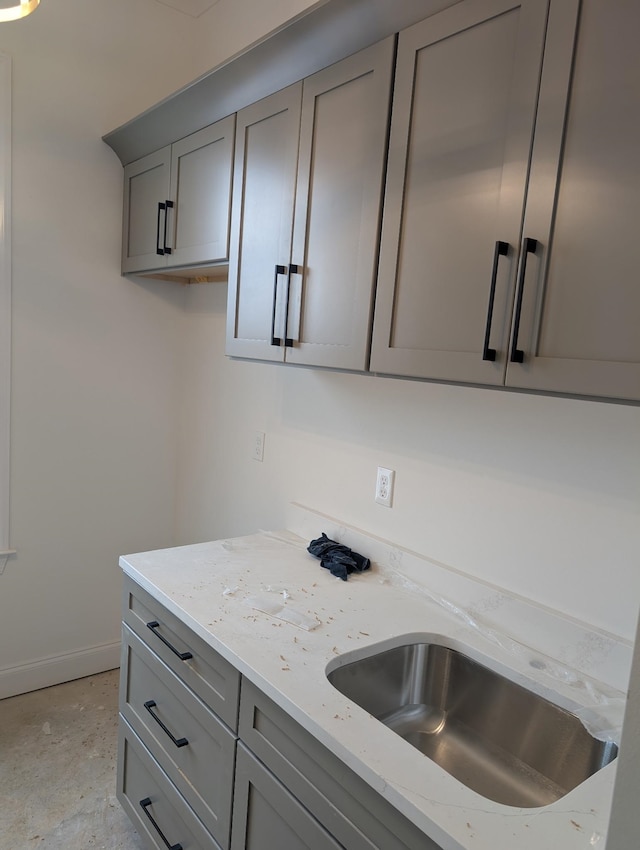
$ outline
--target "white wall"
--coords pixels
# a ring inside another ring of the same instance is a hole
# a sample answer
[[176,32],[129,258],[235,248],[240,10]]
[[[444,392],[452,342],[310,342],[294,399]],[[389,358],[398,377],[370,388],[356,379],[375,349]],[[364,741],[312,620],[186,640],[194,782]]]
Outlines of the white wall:
[[198,18],[198,31],[196,37],[196,51],[201,68],[200,73],[204,73],[230,57],[235,55],[297,17],[315,7],[322,6],[327,0],[242,0],[219,0],[211,9]]
[[[184,427],[182,433],[178,520],[179,543],[283,526],[287,501],[295,500],[464,571],[514,591],[633,641],[640,594],[637,554],[640,548],[640,454],[637,449],[640,420],[639,407],[529,395],[228,360],[224,356],[225,284],[190,288],[185,316]],[[396,469],[395,501],[392,510],[373,503],[377,465]],[[254,430],[266,432],[265,458],[262,464],[250,459]]]
[[176,356],[184,291],[173,286],[126,281],[119,276],[123,168],[100,136],[176,88],[195,73],[186,53],[170,48],[194,32],[195,21],[151,0],[57,0],[45,3],[27,20],[0,25],[0,49],[13,60],[13,357],[11,545],[19,551],[0,578],[0,695],[60,680],[76,669],[81,673],[118,659],[120,584],[118,554],[172,543],[176,457]]

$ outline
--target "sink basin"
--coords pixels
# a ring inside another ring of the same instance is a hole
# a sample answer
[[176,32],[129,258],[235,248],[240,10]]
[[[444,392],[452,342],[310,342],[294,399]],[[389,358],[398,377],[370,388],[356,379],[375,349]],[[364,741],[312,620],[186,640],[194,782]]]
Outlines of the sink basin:
[[576,716],[456,650],[434,643],[411,643],[381,651],[330,670],[327,674],[329,680],[341,693],[375,717],[465,785],[487,798],[506,805],[521,807],[540,807],[555,802],[616,757],[617,745],[593,738]]

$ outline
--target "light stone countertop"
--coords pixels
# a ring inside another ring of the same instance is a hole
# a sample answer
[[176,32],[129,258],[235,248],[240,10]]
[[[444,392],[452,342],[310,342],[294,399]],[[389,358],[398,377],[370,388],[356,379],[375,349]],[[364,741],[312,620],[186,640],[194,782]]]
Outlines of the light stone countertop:
[[[551,688],[526,659],[509,652],[447,610],[375,564],[369,572],[350,576],[348,582],[337,580],[305,551],[308,541],[290,532],[260,533],[251,536],[124,556],[120,560],[122,570],[188,626],[445,850],[541,850],[586,850],[593,847],[604,850],[616,763],[611,763],[554,804],[533,810],[497,804],[469,789],[331,686],[324,674],[328,665],[335,666],[344,653],[366,655],[370,646],[406,635],[434,636],[501,671],[508,670],[510,677],[567,706],[575,704],[575,689]],[[300,616],[318,624],[311,631],[287,621]],[[278,618],[254,607],[283,610]]]

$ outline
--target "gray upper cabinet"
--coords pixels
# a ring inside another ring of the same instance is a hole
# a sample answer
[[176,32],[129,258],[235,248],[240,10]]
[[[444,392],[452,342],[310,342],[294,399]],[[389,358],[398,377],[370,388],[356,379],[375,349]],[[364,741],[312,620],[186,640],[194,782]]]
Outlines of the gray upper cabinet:
[[461,3],[401,33],[400,40],[371,365],[374,372],[623,399],[640,399],[640,288],[637,284],[640,246],[634,230],[640,217],[640,197],[635,160],[640,144],[637,91],[640,81],[634,35],[639,21],[638,7],[620,0],[605,5],[594,0],[525,0],[521,3],[487,0]]
[[166,218],[166,200],[169,196],[171,155],[171,146],[168,146],[124,167],[124,194],[122,256],[122,274],[160,267],[167,264],[163,249],[164,229]]
[[237,117],[229,274],[226,354],[269,360],[283,361],[285,348],[275,342],[276,333],[283,333],[287,276],[291,252],[293,214],[297,165],[302,83],[298,83],[240,111]]
[[122,272],[129,273],[224,262],[228,257],[230,205],[235,116],[230,116],[128,166],[125,171]]
[[573,57],[576,2],[552,3],[523,236],[537,243],[519,280],[516,307],[521,298],[521,315],[511,347],[514,357],[507,370],[507,386],[626,399],[640,399],[640,242],[637,231],[640,220],[640,187],[637,158],[640,147],[640,112],[637,105],[640,82],[637,41],[640,22],[639,4],[620,0],[604,3],[593,0],[582,1]]
[[[467,0],[400,33],[375,321],[370,369],[381,372],[446,380],[503,384],[516,268],[547,13],[547,0]],[[489,301],[494,308],[490,323],[488,315]]]
[[640,196],[635,153],[640,149],[639,70],[635,35],[640,23],[640,5],[625,0],[444,0],[425,3],[426,18],[399,33],[391,36],[239,111],[236,120],[233,115],[126,166],[122,273],[172,271],[173,277],[230,260],[226,353],[233,356],[418,378],[627,400],[640,400],[640,288],[638,284]]
[[227,353],[303,364],[362,370],[366,368],[375,282],[378,238],[395,39],[391,37],[306,79],[302,85],[302,103],[300,112],[300,90],[296,85],[239,113],[236,151],[227,335]]

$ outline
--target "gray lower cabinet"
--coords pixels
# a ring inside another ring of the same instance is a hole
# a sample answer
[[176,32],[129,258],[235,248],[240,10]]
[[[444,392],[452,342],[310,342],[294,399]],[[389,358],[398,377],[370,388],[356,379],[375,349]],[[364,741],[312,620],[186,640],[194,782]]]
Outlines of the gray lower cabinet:
[[125,167],[122,254],[122,274],[223,262],[228,259],[232,166],[235,119],[232,115]]
[[180,847],[185,850],[340,850],[440,850],[436,845],[268,697],[136,583],[125,577],[117,796],[150,850]]
[[223,850],[178,792],[144,745],[122,718],[120,722],[117,789],[118,798],[149,850],[164,850],[179,847],[183,850]]
[[239,112],[235,160],[226,354],[300,364],[364,370],[367,364],[377,264],[377,252],[395,39],[391,37],[307,78],[303,82]]
[[640,288],[637,284],[640,245],[633,232],[640,215],[636,155],[640,142],[640,121],[637,108],[637,49],[633,35],[640,23],[640,7],[621,0],[603,4],[595,0],[466,0],[400,33],[375,320],[370,368],[381,373],[625,399],[640,399]]
[[295,798],[241,743],[238,748],[236,767],[234,817],[231,850],[272,850],[279,847],[288,850],[340,850],[341,846],[329,834]]
[[242,681],[239,726],[239,736],[248,749],[265,765],[275,781],[281,782],[310,813],[315,817],[340,845],[350,850],[439,850],[438,846],[387,802],[348,767],[249,681],[245,677]]
[[189,688],[124,625],[123,642],[126,658],[120,700],[122,716],[154,755],[168,777],[221,846],[227,846],[229,838],[236,736]]
[[229,850],[240,680],[238,671],[139,586],[125,576],[122,654],[120,682],[120,743],[117,794],[124,807],[153,850],[180,844],[184,850],[191,848]]

